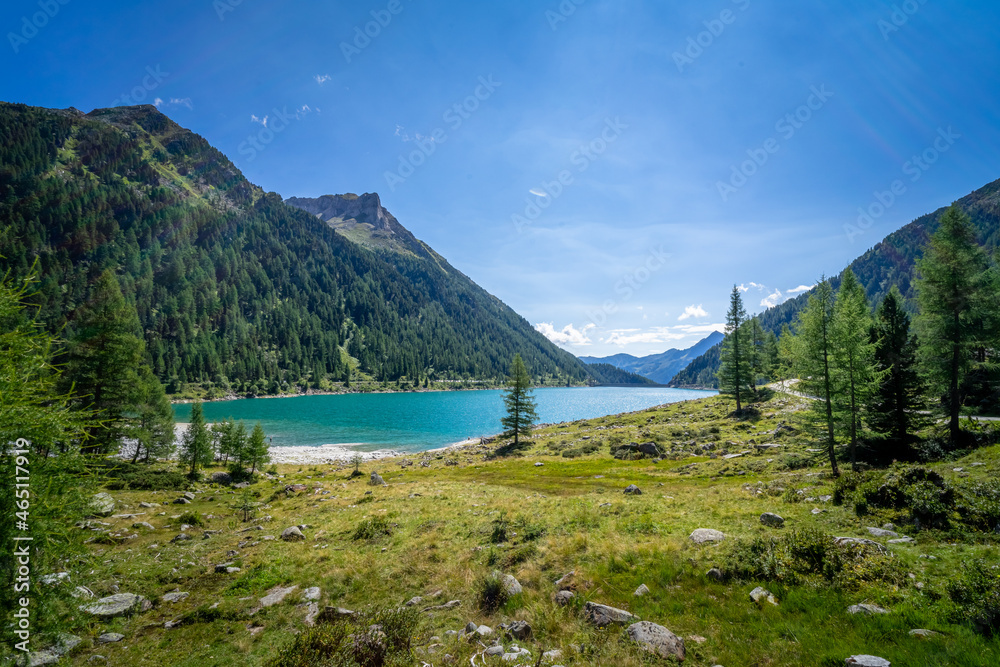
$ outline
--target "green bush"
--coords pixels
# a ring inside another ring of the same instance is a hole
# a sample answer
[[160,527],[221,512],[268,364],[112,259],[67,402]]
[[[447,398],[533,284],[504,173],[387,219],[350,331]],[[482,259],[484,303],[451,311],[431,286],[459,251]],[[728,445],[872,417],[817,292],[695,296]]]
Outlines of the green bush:
[[478,580],[475,585],[475,595],[478,608],[484,612],[490,614],[495,612],[505,605],[509,598],[508,592],[501,578],[491,574]]
[[199,515],[191,511],[187,511],[180,515],[178,521],[181,523],[200,527],[205,525],[204,519]]
[[393,535],[393,530],[391,524],[383,517],[372,517],[359,523],[352,536],[354,540],[374,540]]
[[281,648],[276,656],[266,663],[266,667],[400,667],[412,665],[411,647],[418,620],[417,611],[405,608],[379,608],[366,612],[360,612],[335,624],[321,624],[307,630]]
[[98,464],[99,477],[104,480],[104,485],[110,490],[184,490],[190,482],[184,473],[177,470],[166,470],[152,467],[147,464],[133,464],[129,462],[121,461]]
[[953,615],[956,622],[971,622],[979,632],[991,636],[1000,631],[1000,566],[988,564],[980,560],[963,567],[959,577],[948,584],[948,594],[954,606]]
[[510,528],[510,524],[505,511],[501,511],[497,517],[492,520],[491,527],[491,531],[489,541],[493,544],[500,544],[508,541],[508,532]]

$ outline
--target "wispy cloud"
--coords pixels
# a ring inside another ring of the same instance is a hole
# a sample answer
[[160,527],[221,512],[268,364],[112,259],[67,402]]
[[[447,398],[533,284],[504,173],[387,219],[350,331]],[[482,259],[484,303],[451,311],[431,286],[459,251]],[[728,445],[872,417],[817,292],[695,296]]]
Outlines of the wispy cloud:
[[695,336],[705,336],[716,331],[722,332],[726,326],[722,323],[717,324],[683,325],[664,327],[653,327],[647,330],[633,328],[629,329],[618,329],[610,331],[606,337],[601,339],[602,343],[624,347],[637,344],[647,344],[670,343]]
[[593,324],[588,324],[581,329],[576,329],[572,323],[565,326],[561,331],[556,329],[552,323],[538,323],[533,327],[552,342],[559,345],[584,346],[592,344],[587,332],[596,326]]
[[786,294],[798,294],[812,289],[816,285],[800,285],[800,286],[787,290]]
[[191,110],[193,110],[192,98],[170,98],[167,102],[158,97],[154,99],[153,105],[159,108],[165,106],[183,106]]
[[268,117],[267,115],[264,115],[263,118],[259,117],[252,113],[250,118],[251,122],[259,123],[265,127],[267,127]]
[[761,300],[760,305],[768,308],[773,307],[789,299],[788,297],[782,294],[780,290],[775,289],[773,293],[770,294]]
[[316,75],[314,78],[318,84],[322,86],[326,82],[331,80],[333,78],[327,74],[325,75]]
[[548,197],[548,193],[544,191],[537,189],[530,189],[529,192],[531,194],[540,197]]
[[685,308],[684,312],[677,318],[680,322],[692,318],[700,318],[707,317],[709,314],[703,309],[702,305],[692,305]]

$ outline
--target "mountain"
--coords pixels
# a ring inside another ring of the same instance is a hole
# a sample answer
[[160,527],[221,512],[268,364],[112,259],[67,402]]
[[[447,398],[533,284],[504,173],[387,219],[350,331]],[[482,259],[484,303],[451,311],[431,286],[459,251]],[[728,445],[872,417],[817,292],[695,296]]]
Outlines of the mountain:
[[713,346],[721,342],[723,335],[718,332],[714,332],[690,348],[683,350],[670,349],[662,353],[641,357],[625,354],[618,354],[602,358],[586,356],[579,359],[587,364],[605,363],[640,375],[650,379],[657,383],[664,384],[670,383],[674,376],[692,361]]
[[310,213],[285,204],[280,196],[254,185],[220,152],[149,105],[79,112],[0,103],[0,269],[20,278],[37,266],[37,314],[42,324],[68,338],[75,334],[75,315],[89,297],[97,277],[108,268],[114,271],[127,300],[135,306],[152,368],[172,392],[194,382],[206,388],[262,393],[309,382],[338,381],[357,370],[379,379],[495,379],[504,376],[514,354],[520,352],[536,380],[584,382],[589,376],[583,363],[546,340],[530,324],[420,242],[386,211],[375,194],[298,200]]
[[[865,289],[871,303],[875,305],[881,301],[894,284],[898,287],[911,311],[915,310],[915,267],[930,237],[937,229],[940,217],[949,207],[942,207],[915,220],[891,234],[852,262],[849,266]],[[995,256],[1000,244],[1000,180],[997,180],[954,202],[970,216],[980,242],[990,255]],[[793,323],[807,302],[812,290],[761,313],[759,319],[763,328],[779,334],[783,325]],[[712,350],[702,359],[698,359],[676,377],[672,386],[704,384],[699,379],[713,378],[719,363],[719,350]],[[836,288],[840,283],[842,273],[831,278],[831,284]]]
[[657,383],[650,379],[634,373],[627,371],[608,363],[594,363],[588,365],[587,369],[597,383],[603,385],[642,385],[655,386]]

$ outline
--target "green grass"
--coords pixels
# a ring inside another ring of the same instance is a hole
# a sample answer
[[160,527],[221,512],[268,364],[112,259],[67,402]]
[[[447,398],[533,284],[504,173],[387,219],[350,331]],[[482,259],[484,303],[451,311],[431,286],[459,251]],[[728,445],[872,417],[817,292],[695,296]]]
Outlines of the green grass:
[[[887,563],[840,562],[849,574],[856,566],[885,576],[828,577],[803,565],[814,541],[793,538],[799,534],[867,537],[866,526],[881,525],[882,515],[857,516],[852,505],[818,501],[835,490],[822,455],[806,451],[816,446],[799,399],[776,395],[762,405],[759,420],[740,423],[726,416],[732,408],[720,397],[557,426],[540,431],[522,456],[487,461],[472,449],[430,458],[431,467],[400,467],[390,460],[365,465],[365,477],[350,480],[351,467],[278,466],[281,478],[257,481],[263,529],[247,531],[231,507],[236,496],[228,489],[201,483],[195,502],[184,507],[219,535],[173,544],[181,513],[173,505],[145,511],[156,529],[120,543],[92,544],[92,560],[73,574],[73,585],[86,585],[102,596],[118,589],[143,594],[158,603],[152,611],[105,625],[83,620],[78,632],[86,640],[69,658],[76,665],[98,652],[111,664],[267,666],[298,638],[302,646],[324,646],[339,639],[306,631],[297,591],[278,605],[254,612],[259,598],[276,585],[320,586],[322,603],[357,610],[394,609],[413,596],[425,597],[419,608],[461,599],[459,608],[418,614],[412,630],[413,651],[425,650],[435,635],[444,646],[435,655],[414,653],[405,664],[437,663],[445,652],[467,665],[476,647],[444,635],[472,621],[496,627],[503,622],[527,619],[534,632],[525,644],[534,655],[555,648],[563,650],[562,665],[653,665],[618,629],[594,630],[581,619],[582,604],[589,600],[627,609],[686,638],[689,665],[842,665],[850,654],[871,653],[907,666],[1000,664],[1000,640],[980,633],[956,614],[948,589],[974,560],[997,566],[997,535],[980,531],[920,531],[898,524],[917,544],[893,546]],[[1000,446],[990,446],[959,459],[928,466],[950,482],[986,481],[1000,474]],[[482,604],[485,583],[495,569],[518,577],[525,592],[498,604]],[[618,461],[609,454],[611,442],[658,442],[666,460]],[[173,497],[162,491],[113,491],[124,512]],[[553,582],[572,570],[576,600],[568,607],[555,606]],[[696,546],[687,537],[695,528],[717,528],[728,535],[723,544]],[[277,491],[292,483],[319,484],[330,494],[286,497]],[[889,616],[848,616],[847,606],[867,601],[891,609]],[[760,609],[750,601],[749,591],[759,584],[773,592],[781,604]],[[265,539],[291,525],[307,525],[304,543]],[[744,569],[732,568],[734,558],[758,558],[761,553],[781,567],[768,571],[749,561]],[[120,644],[95,646],[91,639],[110,629],[127,635]],[[367,475],[374,466],[389,485],[367,496]],[[758,517],[772,511],[786,518],[783,530],[764,527]],[[158,602],[162,594],[178,588],[192,595],[176,604]],[[215,574],[214,564],[234,561],[243,571],[232,575]],[[916,627],[939,631],[942,636],[922,641],[907,634]],[[723,583],[705,576],[715,566],[732,570]],[[776,438],[770,434],[781,421],[795,427],[795,433]],[[585,445],[595,450],[570,459],[560,453]],[[112,532],[125,531],[133,520],[109,520]],[[782,443],[780,451],[758,451],[753,444]],[[625,497],[623,489],[634,482],[644,494]],[[651,588],[643,598],[632,594],[641,583]],[[180,618],[181,625],[168,631],[162,624]],[[721,450],[746,455],[726,461]],[[980,580],[963,589],[978,595]],[[789,458],[806,462],[806,467],[788,466]]]

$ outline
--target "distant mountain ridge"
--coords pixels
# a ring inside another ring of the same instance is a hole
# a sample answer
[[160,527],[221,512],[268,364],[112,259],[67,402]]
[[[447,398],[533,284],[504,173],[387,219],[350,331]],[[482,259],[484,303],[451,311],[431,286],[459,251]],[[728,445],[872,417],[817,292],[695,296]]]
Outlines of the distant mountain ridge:
[[[933,212],[922,216],[892,233],[852,262],[849,266],[865,289],[870,302],[875,306],[883,299],[893,285],[897,286],[907,303],[907,308],[914,311],[915,289],[913,283],[916,273],[916,261],[923,255],[923,249],[938,226],[940,217],[949,207],[942,207]],[[996,180],[954,202],[969,215],[980,242],[991,256],[995,256],[1000,246],[1000,180]],[[675,376],[672,386],[711,386],[705,382],[715,382],[714,374],[719,368],[719,350],[711,350]],[[758,316],[762,327],[779,334],[783,325],[793,323],[813,292],[809,290],[786,302],[768,309]],[[830,278],[833,288],[839,287],[842,273]],[[818,275],[804,278],[819,279]]]
[[587,365],[605,363],[650,379],[659,384],[669,384],[674,376],[694,360],[723,339],[723,335],[718,332],[714,332],[688,349],[683,350],[673,349],[657,354],[640,357],[622,353],[603,358],[588,356],[579,357]]

